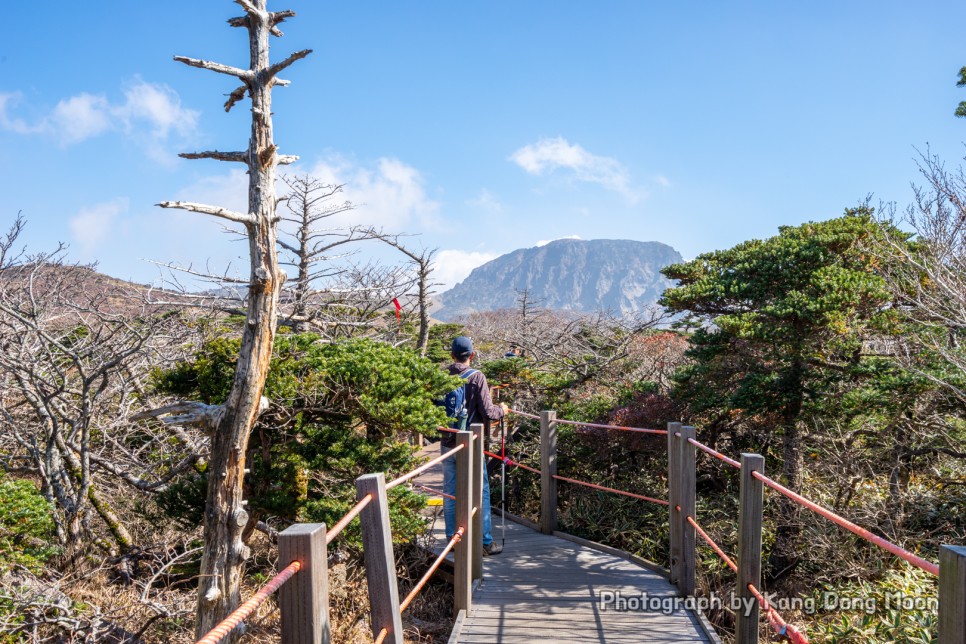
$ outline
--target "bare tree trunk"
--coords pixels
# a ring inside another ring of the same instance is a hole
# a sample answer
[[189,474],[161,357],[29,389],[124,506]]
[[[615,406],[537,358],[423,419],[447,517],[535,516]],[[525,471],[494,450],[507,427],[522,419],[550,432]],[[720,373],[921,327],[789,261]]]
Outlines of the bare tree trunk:
[[310,268],[310,242],[311,232],[310,227],[311,223],[310,212],[311,208],[309,200],[302,200],[302,220],[297,237],[299,242],[298,265],[298,271],[295,290],[295,298],[292,317],[294,321],[293,330],[297,332],[304,332],[308,329],[307,318],[308,300],[311,281]]
[[417,266],[418,278],[418,288],[417,303],[419,310],[419,319],[420,323],[417,344],[417,349],[421,356],[425,356],[428,348],[428,341],[430,321],[429,315],[430,297],[433,293],[432,288],[437,285],[430,281],[434,259],[438,249],[423,249],[419,252],[409,249],[400,242],[398,235],[388,235],[370,231],[371,236],[384,242],[400,251],[405,255]]
[[[272,80],[264,77],[269,65],[269,28],[266,20],[255,19],[250,11],[251,67],[257,78],[248,86],[252,102],[252,125],[248,153],[249,179],[249,214],[253,220],[248,227],[251,271],[247,318],[231,393],[212,439],[205,517],[205,543],[202,560],[196,633],[202,636],[240,603],[240,584],[245,562],[251,552],[241,538],[248,521],[248,514],[244,508],[243,489],[246,451],[250,432],[260,412],[260,400],[269,367],[277,318],[278,295],[285,278],[279,267],[276,251],[275,198],[275,147],[273,140],[271,101]],[[265,0],[256,0],[256,5],[264,11]]]
[[[782,495],[778,501],[781,508],[777,522],[775,542],[769,560],[771,571],[770,576],[774,579],[782,578],[794,569],[800,558],[798,553],[801,530],[801,506]],[[799,418],[803,404],[803,394],[798,394],[796,398],[787,403],[782,415],[783,447],[783,456],[782,471],[785,485],[793,491],[800,492],[802,487],[803,473],[802,439]],[[788,376],[787,390],[801,392],[804,366],[801,360],[795,360]]]
[[213,432],[208,470],[208,486],[204,519],[205,540],[199,583],[196,634],[201,637],[240,604],[240,584],[245,562],[251,552],[242,539],[249,520],[243,496],[246,452],[251,429],[268,402],[262,402],[262,392],[269,368],[278,313],[279,292],[286,279],[277,258],[276,165],[294,159],[278,157],[273,139],[271,89],[278,83],[277,74],[311,51],[300,51],[274,66],[269,63],[269,35],[282,35],[275,25],[294,14],[290,11],[271,13],[266,8],[267,0],[236,0],[246,11],[246,16],[229,20],[231,26],[248,28],[250,40],[250,70],[244,70],[206,61],[175,57],[185,64],[237,77],[244,83],[231,94],[226,105],[226,112],[247,93],[252,101],[251,135],[247,151],[234,153],[208,152],[182,156],[247,163],[249,178],[249,213],[234,213],[222,208],[181,202],[165,202],[162,207],[176,207],[219,217],[245,225],[249,242],[251,271],[247,314],[232,389],[220,412],[212,417]]
[[308,175],[280,177],[290,190],[283,200],[290,215],[280,215],[280,220],[296,226],[295,231],[290,233],[281,228],[278,243],[283,252],[280,264],[295,268],[296,274],[291,280],[295,287],[288,289],[288,316],[285,310],[280,313],[281,324],[287,324],[296,332],[306,332],[323,324],[321,312],[330,303],[319,283],[342,273],[345,269],[326,264],[334,259],[330,252],[341,246],[368,239],[368,230],[354,226],[336,227],[323,225],[328,219],[355,208],[349,200],[340,203],[332,200],[342,191],[343,185],[327,184]]
[[419,267],[418,296],[419,318],[420,324],[417,344],[417,348],[419,355],[425,357],[428,348],[429,328],[429,299],[431,286],[429,282],[429,278],[432,270],[431,260],[432,254],[428,256],[423,255],[418,263]]

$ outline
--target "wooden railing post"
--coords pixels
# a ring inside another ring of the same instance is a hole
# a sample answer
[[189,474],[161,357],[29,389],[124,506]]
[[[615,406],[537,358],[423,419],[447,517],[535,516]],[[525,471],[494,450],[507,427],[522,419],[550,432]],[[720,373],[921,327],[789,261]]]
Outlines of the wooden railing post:
[[966,644],[966,547],[944,545],[940,547],[939,560],[939,623],[938,640],[939,644]]
[[358,501],[370,493],[374,499],[362,510],[360,515],[370,608],[371,626],[375,639],[383,628],[388,629],[388,635],[384,641],[396,644],[403,644],[403,633],[399,607],[398,586],[391,535],[388,504],[384,473],[362,475],[356,479]]
[[691,426],[682,426],[680,444],[679,442],[681,474],[679,491],[680,495],[681,545],[682,551],[679,570],[678,587],[683,596],[693,596],[695,589],[696,563],[696,533],[694,527],[687,521],[687,517],[695,518],[696,510],[696,469],[696,454],[695,447],[687,440],[696,438],[695,428]]
[[669,581],[676,585],[678,581],[682,549],[681,538],[682,534],[680,513],[677,509],[680,504],[680,483],[681,479],[679,437],[675,434],[680,433],[682,425],[680,422],[669,422],[667,426],[668,432],[668,463],[669,513]]
[[755,472],[764,473],[764,458],[759,454],[742,453],[741,457],[738,550],[737,596],[740,602],[736,618],[736,644],[757,644],[759,640],[759,606],[757,600],[748,588],[749,583],[757,588],[761,588],[762,524],[763,520],[763,483],[751,474]]
[[474,467],[472,433],[466,430],[456,433],[457,446],[464,447],[456,455],[455,526],[457,530],[462,527],[466,530],[454,549],[454,617],[462,610],[470,611],[472,598],[472,545],[476,537],[473,532],[473,524],[471,514],[473,505],[472,486]]
[[557,481],[554,477],[557,473],[557,434],[556,411],[546,410],[540,413],[540,427],[541,449],[540,455],[541,465],[541,508],[540,519],[541,531],[545,534],[553,534],[557,527]]
[[295,524],[278,534],[279,570],[296,560],[302,564],[300,570],[279,589],[279,600],[282,644],[330,644],[326,531],[325,524]]
[[473,446],[473,467],[474,475],[472,481],[472,507],[479,508],[472,518],[472,577],[474,581],[482,578],[482,564],[483,510],[482,497],[483,481],[487,474],[484,457],[484,424],[473,423],[470,429],[474,437]]

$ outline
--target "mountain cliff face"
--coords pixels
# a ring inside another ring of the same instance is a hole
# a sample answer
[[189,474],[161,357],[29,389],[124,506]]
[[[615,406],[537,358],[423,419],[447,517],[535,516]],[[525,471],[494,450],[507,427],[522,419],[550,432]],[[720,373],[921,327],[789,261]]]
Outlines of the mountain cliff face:
[[434,317],[445,321],[476,311],[485,311],[515,307],[521,291],[526,290],[533,302],[544,308],[585,313],[607,310],[624,315],[632,315],[654,304],[664,289],[672,284],[658,272],[665,266],[682,261],[681,254],[663,243],[625,240],[584,240],[560,239],[539,247],[517,250],[493,260],[473,270],[465,280],[436,298],[442,307],[433,312]]

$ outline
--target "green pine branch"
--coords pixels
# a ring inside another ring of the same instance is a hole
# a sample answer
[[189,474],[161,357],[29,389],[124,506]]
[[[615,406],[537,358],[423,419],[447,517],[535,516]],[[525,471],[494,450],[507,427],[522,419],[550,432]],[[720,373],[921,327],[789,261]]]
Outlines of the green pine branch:
[[[957,83],[957,87],[966,87],[966,65],[959,70],[959,75],[960,79]],[[966,117],[966,101],[961,101],[955,112],[955,116],[960,117]]]

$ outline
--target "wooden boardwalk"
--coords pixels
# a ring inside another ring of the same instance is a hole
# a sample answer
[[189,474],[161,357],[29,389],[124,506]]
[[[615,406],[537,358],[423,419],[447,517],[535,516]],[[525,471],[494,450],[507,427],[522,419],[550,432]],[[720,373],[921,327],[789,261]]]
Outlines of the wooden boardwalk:
[[[663,576],[616,554],[612,554],[556,536],[545,535],[508,520],[506,524],[506,546],[502,554],[484,559],[484,580],[475,590],[471,610],[455,628],[450,643],[528,643],[542,638],[549,642],[637,643],[720,642],[700,617],[674,601],[678,592]],[[619,593],[635,610],[618,610],[604,600]],[[439,473],[429,472],[420,482],[438,489],[441,484]],[[441,512],[432,528],[440,543],[444,542]],[[501,520],[494,514],[493,523],[494,540],[502,540]],[[651,600],[643,607],[639,606],[643,594]]]

